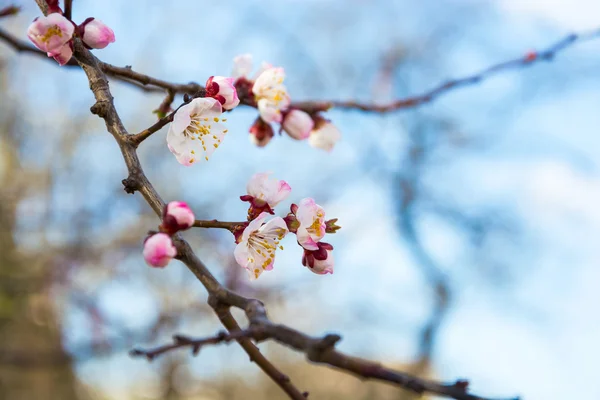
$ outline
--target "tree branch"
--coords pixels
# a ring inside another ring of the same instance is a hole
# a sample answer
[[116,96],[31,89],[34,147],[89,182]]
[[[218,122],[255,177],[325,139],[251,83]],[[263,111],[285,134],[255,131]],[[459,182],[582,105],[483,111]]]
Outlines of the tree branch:
[[[322,338],[314,338],[286,326],[273,324],[268,318],[263,304],[258,300],[246,298],[228,290],[219,283],[193,251],[188,243],[179,236],[174,237],[178,257],[200,281],[209,293],[209,303],[215,311],[221,322],[230,332],[231,338],[237,340],[246,352],[286,393],[291,398],[297,400],[306,397],[292,385],[288,378],[268,361],[244,333],[240,333],[240,328],[230,312],[229,307],[243,308],[250,322],[251,332],[264,332],[264,338],[270,338],[298,351],[304,352],[310,361],[325,364],[367,379],[375,379],[389,382],[418,393],[430,392],[459,400],[487,400],[482,397],[468,394],[465,382],[460,380],[453,384],[446,384],[425,380],[406,374],[385,368],[379,364],[357,358],[347,356],[335,350],[334,345],[341,338],[336,335],[327,335]],[[128,178],[123,181],[126,189],[130,194],[138,190],[159,217],[162,213],[164,203],[144,173],[136,152],[136,148],[122,122],[115,107],[108,83],[102,68],[102,63],[84,47],[80,39],[74,38],[74,57],[86,74],[96,102],[90,109],[92,113],[104,119],[107,129],[118,143],[129,173]]]
[[[361,110],[367,112],[384,113],[416,107],[432,101],[441,95],[458,88],[475,85],[492,76],[508,70],[527,67],[541,61],[552,61],[556,55],[578,42],[584,42],[600,37],[600,28],[591,31],[578,34],[570,34],[547,48],[539,51],[531,51],[514,59],[496,64],[484,69],[477,73],[462,78],[449,80],[441,83],[433,88],[420,94],[396,100],[388,104],[380,105],[369,103],[349,100],[345,101],[334,100],[330,101],[309,101],[292,103],[292,107],[298,108],[310,113],[325,111],[332,108]],[[175,94],[196,93],[204,87],[194,82],[185,84],[173,83],[155,78],[132,70],[131,66],[117,67],[110,64],[99,62],[99,66],[105,73],[122,81],[133,85],[145,91],[170,91]],[[46,54],[0,29],[0,37],[16,51],[35,54],[49,60]],[[135,139],[138,144],[154,132],[150,128],[156,128],[157,124],[139,134]],[[72,59],[66,66],[77,66],[76,62]],[[160,126],[157,130],[170,121],[159,120]],[[249,103],[241,103],[248,106],[256,106]]]

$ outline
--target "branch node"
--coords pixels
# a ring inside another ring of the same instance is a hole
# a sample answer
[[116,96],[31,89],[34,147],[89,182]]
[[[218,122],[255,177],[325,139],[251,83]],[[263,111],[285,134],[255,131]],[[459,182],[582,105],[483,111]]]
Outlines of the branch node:
[[133,176],[131,175],[127,178],[122,180],[122,183],[124,187],[125,192],[129,194],[133,194],[136,192],[135,191],[139,190],[141,186],[139,180]]
[[110,105],[108,101],[104,100],[98,100],[90,109],[91,113],[100,117],[100,118],[104,118],[108,115],[108,111],[110,107]]

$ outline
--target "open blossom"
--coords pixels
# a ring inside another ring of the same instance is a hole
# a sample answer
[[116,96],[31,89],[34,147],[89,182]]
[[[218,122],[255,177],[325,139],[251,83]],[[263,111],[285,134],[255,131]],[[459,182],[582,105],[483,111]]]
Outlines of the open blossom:
[[259,116],[249,130],[250,135],[249,136],[252,143],[259,147],[264,147],[270,142],[274,135],[274,131],[270,124],[263,121]]
[[309,145],[313,147],[320,148],[327,151],[331,151],[336,143],[341,139],[341,133],[332,123],[322,120],[316,123],[314,128],[310,134],[308,138]]
[[249,202],[250,206],[248,212],[248,219],[252,220],[258,215],[263,212],[274,214],[273,208],[287,197],[291,191],[291,188],[287,182],[283,180],[279,180],[269,177],[270,173],[257,173],[251,177],[247,185],[247,195],[240,196],[240,200]]
[[325,212],[322,207],[315,203],[314,199],[310,198],[305,198],[300,201],[295,213],[296,218],[299,223],[296,233],[298,243],[304,248],[308,250],[318,250],[318,242],[323,238],[326,232]]
[[234,85],[234,78],[230,77],[216,76],[211,76],[206,82],[206,97],[212,97],[219,101],[225,110],[230,110],[236,107],[240,101],[238,97],[237,91]]
[[257,279],[263,271],[272,270],[274,261],[275,253],[278,247],[283,248],[278,244],[288,232],[286,225],[282,218],[276,217],[263,224],[263,222],[269,213],[263,212],[257,218],[250,222],[241,235],[241,239],[234,251],[234,256],[239,265],[247,269],[251,279]]
[[264,121],[269,123],[282,121],[282,115],[281,111],[286,109],[290,103],[290,98],[283,83],[285,77],[284,68],[271,68],[267,69],[261,73],[255,81],[252,89],[260,115]]
[[161,225],[161,229],[171,234],[175,233],[181,230],[186,230],[193,226],[195,221],[195,217],[192,211],[186,203],[181,201],[172,201],[166,205],[163,211],[163,221]]
[[334,270],[334,258],[332,252],[333,246],[327,243],[319,242],[318,245],[318,249],[314,251],[305,250],[302,259],[302,264],[307,267],[312,272],[320,275],[329,274],[333,274]]
[[143,255],[147,264],[153,267],[165,267],[177,253],[176,249],[173,244],[171,238],[166,233],[157,233],[147,238],[144,244]]
[[275,178],[270,178],[270,173],[258,173],[252,176],[247,185],[247,193],[255,199],[261,200],[267,203],[271,207],[273,208],[287,197],[291,191],[291,188],[287,182],[283,180],[279,180]]
[[74,25],[66,18],[62,15],[58,13],[52,13],[47,16],[43,16],[35,19],[29,27],[27,33],[28,37],[36,47],[52,56],[58,55],[61,51],[64,45],[71,40],[75,29]]
[[82,40],[89,47],[95,49],[102,49],[106,47],[111,43],[115,42],[115,36],[113,30],[98,19],[92,18],[88,18],[80,25]]
[[64,66],[65,65],[69,62],[72,57],[73,53],[72,45],[71,42],[69,42],[62,46],[57,54],[49,53],[47,53],[48,57],[52,57],[58,62],[60,66]]
[[305,112],[300,110],[295,109],[286,113],[286,114],[283,120],[282,126],[288,135],[297,140],[302,140],[308,138],[314,126],[313,120],[309,114]]
[[221,119],[222,109],[221,104],[216,100],[212,98],[196,98],[189,103],[181,107],[175,114],[167,135],[167,141],[169,149],[175,156],[178,162],[187,166],[191,165],[203,154],[206,161],[219,145],[227,132],[224,125],[220,121],[226,122],[226,119]]

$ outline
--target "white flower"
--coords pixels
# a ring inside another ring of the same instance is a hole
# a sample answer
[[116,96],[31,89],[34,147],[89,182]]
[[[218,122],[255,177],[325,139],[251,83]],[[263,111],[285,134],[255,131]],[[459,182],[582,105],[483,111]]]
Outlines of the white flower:
[[260,200],[268,204],[272,208],[273,208],[287,197],[291,191],[290,185],[286,181],[268,177],[271,173],[258,173],[252,176],[247,185],[247,191],[248,195],[252,196],[254,200]]
[[284,248],[278,244],[288,232],[287,226],[281,217],[275,217],[263,225],[263,221],[270,214],[263,212],[246,227],[242,234],[240,243],[236,247],[234,253],[235,258],[239,265],[247,269],[249,275],[252,280],[257,279],[263,271],[272,270],[274,261],[275,253],[278,247],[282,249]]
[[319,248],[317,243],[323,238],[326,232],[325,212],[322,207],[315,203],[314,199],[310,198],[306,198],[301,200],[295,213],[296,218],[299,222],[299,226],[296,233],[298,243],[304,248],[308,250],[316,250]]
[[282,120],[281,110],[285,110],[290,105],[290,98],[283,83],[285,76],[284,68],[268,68],[260,74],[254,83],[252,90],[254,94],[261,117],[266,123],[276,122],[280,123]]
[[169,149],[176,157],[178,162],[187,166],[192,165],[203,152],[206,160],[220,144],[227,131],[224,125],[219,122],[227,119],[220,119],[222,112],[221,104],[216,100],[212,98],[196,98],[189,103],[183,106],[177,111],[171,124],[167,136],[167,141]]
[[308,138],[309,145],[313,147],[320,148],[327,151],[331,151],[336,143],[341,139],[341,133],[332,123],[328,122],[317,124],[317,126],[311,132]]

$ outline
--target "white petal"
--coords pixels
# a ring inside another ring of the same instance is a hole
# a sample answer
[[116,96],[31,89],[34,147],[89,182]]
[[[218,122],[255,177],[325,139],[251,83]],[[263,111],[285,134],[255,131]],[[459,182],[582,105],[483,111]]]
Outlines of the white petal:
[[178,133],[183,132],[189,125],[191,121],[190,114],[194,111],[194,107],[190,102],[177,110],[174,116],[173,122],[171,123],[170,128],[171,129]]
[[236,260],[237,263],[244,268],[248,268],[248,262],[249,254],[248,243],[244,241],[243,241],[238,244],[237,245],[234,251],[234,256]]
[[195,98],[188,104],[193,107],[193,113],[201,115],[205,117],[211,118],[218,117],[222,114],[222,107],[220,103],[216,99],[212,98]]
[[245,228],[242,234],[242,241],[247,241],[249,237],[253,232],[258,231],[261,226],[262,225],[265,218],[270,214],[266,212],[262,212],[258,217],[251,221],[250,221],[249,225]]
[[308,139],[309,145],[313,147],[320,148],[327,151],[331,151],[336,143],[341,139],[341,133],[332,123],[327,123],[318,129],[312,131]]
[[281,111],[280,110],[275,103],[272,102],[265,98],[258,100],[257,104],[259,113],[261,117],[265,122],[270,123],[275,122],[280,123],[282,119]]
[[280,217],[275,217],[259,228],[259,232],[266,238],[275,240],[279,241],[288,233],[288,229],[286,224],[284,220]]
[[243,77],[247,77],[250,73],[252,69],[253,63],[253,58],[251,54],[243,54],[236,56],[233,60],[234,64],[232,73],[232,77],[236,78]]
[[252,196],[256,198],[262,199],[261,195],[264,196],[264,192],[265,182],[267,182],[270,174],[270,172],[265,172],[263,173],[257,173],[252,176],[247,185],[247,193]]

